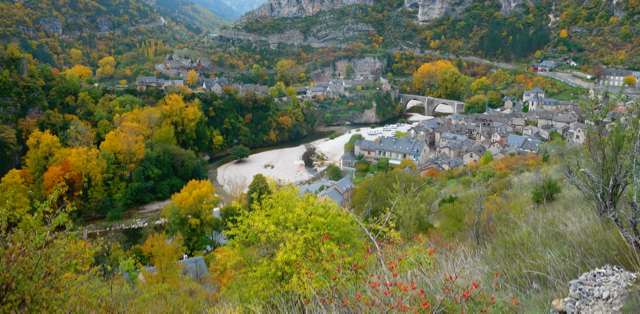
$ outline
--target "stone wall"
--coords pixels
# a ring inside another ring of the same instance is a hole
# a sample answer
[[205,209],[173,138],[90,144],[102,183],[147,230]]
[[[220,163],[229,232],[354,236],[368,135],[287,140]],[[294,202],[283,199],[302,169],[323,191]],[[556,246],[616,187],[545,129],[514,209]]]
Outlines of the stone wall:
[[569,282],[569,296],[563,299],[557,299],[552,302],[552,306],[551,313],[617,313],[622,309],[627,292],[626,288],[638,279],[638,274],[629,272],[618,266],[605,265],[603,268],[597,269],[584,273],[577,279]]

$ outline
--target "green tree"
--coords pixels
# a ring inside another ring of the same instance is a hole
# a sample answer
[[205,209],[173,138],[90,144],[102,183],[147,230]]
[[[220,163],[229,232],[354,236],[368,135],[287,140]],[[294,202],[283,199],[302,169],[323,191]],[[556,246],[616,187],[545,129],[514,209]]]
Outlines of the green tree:
[[627,41],[633,37],[633,33],[631,31],[629,26],[627,25],[626,25],[621,28],[620,37],[622,40],[626,42]]
[[344,146],[344,152],[346,153],[354,149],[355,147],[355,143],[357,140],[361,140],[365,138],[359,133],[352,135],[349,140]]
[[238,145],[231,148],[231,158],[235,160],[239,160],[241,161],[249,157],[250,153],[250,149],[242,145]]
[[490,163],[494,159],[493,154],[489,151],[485,151],[485,152],[481,158],[481,163],[482,165],[486,165]]
[[487,107],[488,99],[485,95],[476,95],[466,100],[465,107],[465,113],[481,113],[485,112]]
[[532,201],[537,204],[550,202],[554,201],[557,197],[562,191],[557,181],[552,178],[548,177],[548,178],[543,179],[543,181],[539,184],[534,187],[532,195]]
[[249,186],[247,193],[248,205],[249,211],[254,203],[260,203],[267,197],[272,193],[268,183],[267,178],[261,174],[257,174],[253,176],[253,180]]
[[343,173],[338,166],[332,163],[327,167],[327,173],[330,179],[336,181],[340,180],[343,176]]
[[352,79],[353,77],[353,68],[351,63],[348,63],[345,70],[345,78],[348,79]]
[[188,252],[194,254],[203,250],[209,245],[213,244],[209,238],[211,234],[219,224],[213,214],[214,209],[219,203],[222,197],[216,196],[216,190],[209,180],[192,180],[179,192],[172,195],[170,204],[165,207],[162,212],[163,217],[167,219],[167,224],[170,235],[175,235],[181,234],[184,238],[184,243]]

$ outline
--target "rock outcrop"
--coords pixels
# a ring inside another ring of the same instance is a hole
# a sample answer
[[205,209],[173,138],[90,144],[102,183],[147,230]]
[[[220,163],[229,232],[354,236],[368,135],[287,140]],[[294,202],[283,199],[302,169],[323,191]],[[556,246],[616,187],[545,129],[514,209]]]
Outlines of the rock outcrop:
[[40,23],[46,31],[51,33],[58,34],[60,37],[63,33],[62,22],[60,19],[54,18],[48,18],[40,20]]
[[364,57],[366,58],[348,60],[344,59],[336,62],[336,76],[342,78],[346,78],[346,69],[348,64],[351,64],[353,72],[352,78],[362,78],[368,75],[373,75],[377,77],[383,76],[386,72],[386,60],[382,60],[378,58],[372,57]]
[[269,1],[257,9],[248,14],[247,18],[262,19],[268,19],[288,17],[300,17],[311,16],[321,11],[340,8],[346,6],[359,4],[370,5],[374,4],[374,0],[269,0]]
[[638,279],[639,274],[626,271],[618,266],[605,265],[603,268],[590,271],[582,274],[579,279],[570,281],[570,288],[568,297],[563,299],[557,299],[553,301],[552,306],[551,313],[615,313],[620,311],[623,306],[627,291],[627,286]]
[[[457,16],[461,14],[468,5],[473,2],[470,0],[405,0],[405,8],[410,9],[418,8],[418,14],[417,18],[419,23],[427,23],[446,14],[453,16]],[[517,9],[517,5],[523,3],[523,0],[499,0],[502,7],[501,12],[506,15]]]

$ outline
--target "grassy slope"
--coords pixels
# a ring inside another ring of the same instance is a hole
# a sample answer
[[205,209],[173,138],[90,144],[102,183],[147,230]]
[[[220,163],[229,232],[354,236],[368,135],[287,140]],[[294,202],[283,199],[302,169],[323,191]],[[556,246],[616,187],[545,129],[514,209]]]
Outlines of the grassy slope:
[[229,24],[229,22],[217,16],[198,5],[188,0],[157,0],[151,3],[152,6],[162,13],[167,15],[188,28],[197,28],[205,32],[212,32],[217,30],[221,27]]

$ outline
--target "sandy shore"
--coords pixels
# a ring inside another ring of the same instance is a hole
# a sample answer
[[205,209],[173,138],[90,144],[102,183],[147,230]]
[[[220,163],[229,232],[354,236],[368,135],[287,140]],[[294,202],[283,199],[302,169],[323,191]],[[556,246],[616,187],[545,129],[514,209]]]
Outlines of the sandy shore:
[[[240,189],[246,191],[254,176],[259,173],[277,180],[294,183],[308,180],[314,176],[314,171],[305,168],[302,156],[306,149],[304,145],[292,148],[288,148],[275,150],[264,152],[250,156],[246,161],[238,163],[232,162],[224,165],[218,168],[217,182],[223,186],[226,191],[231,193]],[[407,124],[378,135],[370,135],[366,133],[371,129],[367,127],[359,129],[360,131],[352,130],[332,140],[326,139],[317,140],[311,143],[316,147],[316,154],[323,153],[327,158],[327,162],[339,164],[341,156],[344,154],[344,146],[352,136],[357,133],[362,134],[365,139],[373,140],[379,136],[393,136],[396,131],[407,132],[412,126]]]

